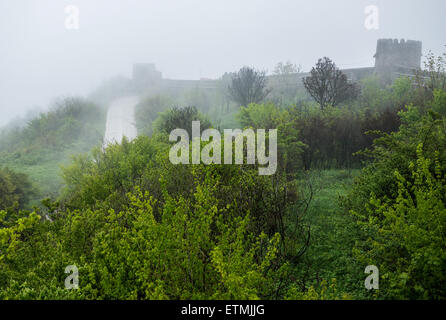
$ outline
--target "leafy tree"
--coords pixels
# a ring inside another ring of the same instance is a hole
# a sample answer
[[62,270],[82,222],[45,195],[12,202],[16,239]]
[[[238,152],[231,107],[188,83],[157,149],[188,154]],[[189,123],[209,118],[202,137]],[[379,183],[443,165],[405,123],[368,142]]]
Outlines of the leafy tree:
[[251,104],[247,107],[241,107],[237,116],[241,124],[244,128],[249,127],[256,129],[278,129],[278,155],[279,171],[283,170],[290,175],[293,176],[298,172],[302,165],[301,158],[306,146],[300,140],[299,129],[294,126],[291,120],[291,116],[288,110],[282,109],[271,103],[264,104]]
[[198,111],[208,115],[214,105],[215,107],[216,93],[214,91],[196,87],[192,89],[187,90],[181,95],[180,100],[182,105],[192,106],[196,107]]
[[423,151],[426,158],[434,158],[434,153],[439,151],[439,158],[442,164],[446,157],[446,140],[444,123],[445,119],[440,113],[431,109],[439,110],[443,108],[446,101],[444,98],[446,92],[438,92],[435,98],[430,104],[431,108],[428,112],[423,108],[408,106],[407,111],[398,112],[401,119],[401,125],[398,131],[388,134],[381,134],[380,137],[374,140],[372,148],[360,153],[365,157],[369,159],[370,163],[364,168],[362,173],[355,182],[355,183],[345,205],[350,209],[363,212],[365,204],[369,201],[369,197],[373,193],[379,198],[387,197],[395,198],[397,193],[397,184],[394,178],[395,169],[407,179],[411,180],[410,173],[409,164],[416,161],[417,157],[416,149],[420,142],[423,146]]
[[27,175],[20,173],[14,172],[7,168],[0,168],[0,209],[6,209],[13,206],[16,202],[19,206],[19,208],[23,208],[27,205],[30,198],[34,195],[35,191]]
[[135,110],[135,115],[136,125],[139,134],[151,135],[153,132],[153,123],[158,117],[160,113],[165,111],[170,108],[174,104],[174,100],[168,96],[160,95],[161,94],[145,99],[136,105]]
[[280,106],[290,105],[296,102],[297,95],[303,90],[295,84],[296,74],[301,73],[301,66],[297,66],[289,61],[284,63],[283,62],[279,62],[274,69],[273,74],[269,77],[268,81],[268,85],[271,90],[271,95],[270,93],[269,99],[273,101]]
[[303,167],[307,170],[317,168],[354,168],[359,167],[364,158],[361,154],[355,154],[363,149],[371,147],[377,132],[389,133],[397,130],[400,124],[400,120],[396,110],[388,110],[374,113],[328,107],[323,111],[316,107],[311,106],[306,109],[300,107],[280,108],[270,102],[265,104],[251,104],[247,107],[241,107],[237,117],[243,127],[251,127],[257,129],[278,129],[279,147],[279,165],[285,166],[288,173],[298,173]]
[[336,106],[341,103],[350,99],[357,97],[359,89],[355,84],[349,82],[346,75],[340,70],[336,66],[329,58],[326,57],[319,59],[315,67],[313,67],[310,73],[311,75],[303,79],[304,86],[312,97],[319,103],[323,110],[328,105]]
[[211,124],[207,118],[203,115],[193,106],[188,106],[183,108],[179,108],[175,107],[164,112],[159,114],[159,118],[155,122],[153,125],[156,132],[168,134],[175,129],[183,129],[187,131],[190,138],[192,135],[192,121],[200,121],[200,125],[201,131],[211,127]]
[[264,104],[251,104],[246,107],[241,107],[237,116],[240,122],[243,127],[250,127],[258,129],[275,129],[286,120],[286,112],[284,112],[279,108],[275,105],[271,103]]
[[279,62],[276,66],[274,70],[274,74],[277,75],[289,75],[301,72],[301,67],[296,65],[289,61],[288,61],[284,63],[283,62]]
[[231,83],[228,89],[230,95],[235,102],[242,106],[247,106],[251,103],[259,103],[263,101],[269,94],[270,90],[266,88],[267,84],[266,73],[263,71],[259,71],[249,67],[243,67],[236,73],[232,75]]
[[424,105],[426,101],[430,101],[433,97],[436,90],[442,91],[446,91],[446,53],[440,56],[435,56],[431,51],[427,55],[426,60],[424,64],[425,70],[418,70],[416,74],[415,81],[416,86],[418,93],[418,100],[416,101],[418,105]]

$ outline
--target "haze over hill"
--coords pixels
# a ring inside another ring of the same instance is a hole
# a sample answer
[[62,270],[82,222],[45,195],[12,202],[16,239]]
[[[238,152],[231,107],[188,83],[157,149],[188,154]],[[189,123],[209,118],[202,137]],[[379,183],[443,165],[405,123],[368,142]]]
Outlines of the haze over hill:
[[[87,0],[65,1],[12,1],[0,0],[0,35],[2,40],[0,52],[0,126],[38,105],[45,109],[54,98],[76,94],[86,95],[107,79],[119,74],[129,75],[130,66],[136,62],[154,62],[167,78],[182,79],[217,78],[225,72],[237,70],[244,64],[271,71],[277,62],[290,60],[308,70],[321,55],[328,55],[342,68],[372,66],[376,40],[380,38],[405,38],[422,40],[425,48],[441,54],[446,43],[444,15],[446,3],[439,1],[361,1],[351,0],[333,3],[326,1],[229,1],[126,1],[124,10],[122,1]],[[380,26],[378,30],[368,30],[364,27],[365,7],[372,4],[379,8]],[[75,5],[79,10],[79,30],[68,30],[65,26],[66,15],[65,10],[67,5]]]

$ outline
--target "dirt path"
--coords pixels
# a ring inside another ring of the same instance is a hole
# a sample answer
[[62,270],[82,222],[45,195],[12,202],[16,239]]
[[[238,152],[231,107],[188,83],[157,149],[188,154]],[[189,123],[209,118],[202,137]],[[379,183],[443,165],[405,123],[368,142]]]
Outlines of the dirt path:
[[105,147],[108,145],[116,142],[121,143],[123,137],[126,136],[129,140],[133,140],[137,135],[134,112],[135,106],[139,102],[139,97],[135,97],[124,97],[113,101],[108,109],[103,146]]

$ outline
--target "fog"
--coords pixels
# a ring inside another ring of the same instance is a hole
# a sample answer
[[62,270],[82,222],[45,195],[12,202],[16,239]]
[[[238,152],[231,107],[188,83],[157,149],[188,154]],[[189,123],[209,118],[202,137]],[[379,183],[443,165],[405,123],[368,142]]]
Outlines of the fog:
[[[155,1],[127,0],[38,0],[0,0],[0,126],[36,107],[45,109],[54,98],[70,95],[86,95],[107,79],[116,75],[130,76],[132,64],[136,62],[153,62],[165,78],[182,79],[217,78],[226,72],[236,70],[245,65],[271,71],[277,62],[290,60],[308,71],[320,56],[329,56],[342,68],[373,66],[377,38],[403,38],[423,41],[423,51],[430,49],[436,54],[443,53],[446,42],[444,13],[446,9],[446,2],[439,0],[410,1],[406,0],[365,1],[359,0],[328,1],[268,0],[159,0]],[[379,30],[367,30],[364,25],[366,16],[364,10],[367,5],[376,5],[380,11]],[[67,29],[65,7],[74,4],[79,10],[79,29]]]

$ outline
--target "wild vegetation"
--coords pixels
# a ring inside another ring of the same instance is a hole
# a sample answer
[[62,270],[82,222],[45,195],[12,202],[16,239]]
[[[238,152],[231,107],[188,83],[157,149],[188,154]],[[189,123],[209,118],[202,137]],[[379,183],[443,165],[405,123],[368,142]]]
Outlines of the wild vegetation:
[[[91,103],[77,99],[66,100],[58,108],[31,121],[25,128],[3,133],[0,143],[0,299],[446,299],[446,101],[444,60],[430,57],[425,71],[412,78],[401,78],[385,87],[376,76],[351,84],[329,59],[321,60],[305,82],[310,95],[286,87],[278,93],[274,90],[289,80],[288,75],[299,68],[289,63],[279,65],[272,84],[268,84],[263,73],[247,67],[223,77],[217,92],[198,91],[177,93],[157,92],[145,97],[136,108],[136,122],[140,135],[134,140],[111,145],[104,149],[100,145],[103,111]],[[256,165],[174,165],[169,160],[169,132],[176,128],[190,129],[192,120],[201,120],[202,129],[233,127],[261,129],[278,129],[278,168],[275,175],[259,176]],[[91,152],[77,155],[62,165],[60,189],[55,187],[54,192],[42,194],[35,171],[40,164],[62,159],[68,150],[82,151],[94,147]],[[380,272],[380,290],[366,290],[364,268],[376,264]],[[70,290],[64,289],[65,267],[74,265],[79,271],[79,288]],[[313,93],[312,86],[322,90],[319,68],[326,70],[332,84],[329,92]],[[30,207],[34,192],[42,199],[40,206]]]
[[34,193],[27,193],[26,198],[33,200],[31,204],[37,204],[39,200],[45,197],[57,197],[63,182],[60,175],[60,163],[69,163],[71,155],[90,151],[92,147],[102,143],[105,125],[105,110],[82,98],[75,97],[62,99],[56,102],[49,112],[41,114],[24,125],[11,127],[0,132],[0,167],[7,167],[14,172],[27,174],[34,189]]
[[305,88],[320,106],[323,110],[328,104],[334,107],[343,102],[357,97],[358,93],[358,89],[355,83],[349,82],[346,75],[340,70],[336,66],[327,56],[317,62],[316,66],[312,68],[310,75],[303,80]]

